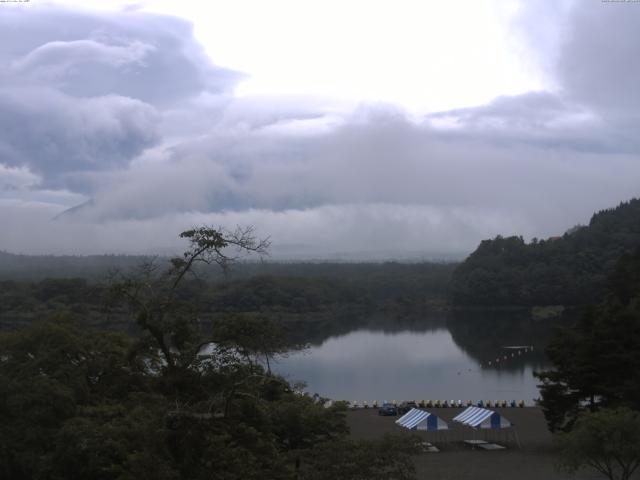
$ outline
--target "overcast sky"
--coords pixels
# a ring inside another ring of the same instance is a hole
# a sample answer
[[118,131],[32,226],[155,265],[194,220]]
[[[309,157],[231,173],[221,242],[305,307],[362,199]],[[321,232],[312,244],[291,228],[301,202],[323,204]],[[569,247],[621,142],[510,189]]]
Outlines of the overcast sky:
[[0,249],[18,253],[164,253],[180,250],[177,233],[198,223],[217,226],[254,225],[259,235],[271,237],[273,258],[446,258],[466,256],[483,238],[516,234],[527,238],[559,235],[577,223],[587,223],[592,212],[640,195],[640,3],[595,0],[532,2],[513,0],[473,0],[453,2],[414,0],[330,0],[138,1],[0,2]]

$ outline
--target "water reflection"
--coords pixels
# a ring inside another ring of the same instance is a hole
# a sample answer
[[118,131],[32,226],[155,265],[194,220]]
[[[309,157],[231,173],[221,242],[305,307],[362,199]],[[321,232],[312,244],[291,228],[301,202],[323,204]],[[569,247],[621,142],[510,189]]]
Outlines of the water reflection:
[[[448,328],[456,345],[483,367],[511,371],[523,371],[528,366],[537,371],[545,366],[544,348],[548,342],[555,322],[532,319],[528,311],[456,311],[451,313],[447,323]],[[528,351],[523,357],[524,351],[520,355],[504,346],[529,345],[534,347],[533,351]],[[513,353],[516,358],[510,358]],[[505,361],[505,355],[510,357]]]
[[[303,380],[308,384],[308,390],[330,398],[352,400],[452,399],[471,400],[523,399],[529,402],[539,396],[533,372],[545,366],[543,351],[550,329],[548,322],[536,322],[515,315],[457,314],[446,317],[397,320],[377,316],[367,326],[359,325],[346,334],[343,330],[334,336],[326,325],[324,341],[319,342],[319,330],[315,330],[316,345],[305,352],[296,353],[278,361],[276,369],[292,381]],[[502,348],[508,345],[534,345],[534,350],[519,354]],[[502,360],[498,365],[494,362],[499,355]]]

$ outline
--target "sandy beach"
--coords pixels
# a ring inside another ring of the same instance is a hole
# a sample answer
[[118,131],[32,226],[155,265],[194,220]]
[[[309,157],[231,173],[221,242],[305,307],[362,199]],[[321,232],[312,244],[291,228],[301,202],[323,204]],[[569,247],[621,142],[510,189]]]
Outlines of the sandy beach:
[[[386,433],[399,434],[418,434],[442,450],[437,453],[424,453],[415,457],[418,479],[443,480],[465,479],[482,480],[511,479],[525,480],[544,479],[595,479],[603,477],[586,472],[574,475],[569,475],[557,471],[554,466],[556,460],[552,445],[552,437],[547,429],[544,417],[540,409],[535,407],[495,409],[514,424],[521,449],[519,448],[514,436],[505,432],[476,432],[471,429],[463,427],[450,421],[463,410],[459,408],[433,408],[428,410],[449,423],[450,431],[437,433],[431,432],[410,432],[398,426],[393,422],[399,417],[381,417],[374,408],[350,411],[346,417],[353,437],[359,439],[377,439]],[[474,438],[485,439],[508,447],[504,450],[492,451],[473,450],[461,441]]]

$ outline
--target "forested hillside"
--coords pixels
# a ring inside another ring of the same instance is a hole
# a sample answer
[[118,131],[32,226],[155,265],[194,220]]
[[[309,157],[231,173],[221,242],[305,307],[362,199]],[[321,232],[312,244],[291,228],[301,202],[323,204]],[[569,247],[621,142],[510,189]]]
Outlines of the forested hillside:
[[629,407],[637,410],[640,406],[640,352],[637,347],[640,342],[640,247],[620,258],[608,279],[606,300],[595,306],[591,306],[580,316],[554,332],[553,338],[545,352],[554,367],[536,374],[541,381],[542,406],[550,428],[555,431],[571,429],[580,412],[598,410],[604,408]]
[[[177,292],[180,299],[199,309],[202,321],[208,322],[214,315],[244,313],[261,314],[275,319],[306,322],[330,319],[341,322],[356,322],[360,317],[373,309],[398,312],[405,311],[417,312],[430,307],[440,308],[445,304],[449,280],[455,265],[431,263],[409,264],[392,263],[376,264],[256,264],[234,265],[228,277],[202,274],[185,280]],[[83,324],[107,328],[127,328],[128,314],[109,303],[109,281],[106,272],[100,277],[88,278],[66,278],[54,269],[51,274],[58,277],[39,280],[0,280],[0,329],[9,329],[30,324],[36,319],[46,318],[63,310]],[[157,259],[159,270],[165,269],[165,259]],[[123,268],[124,275],[130,275],[131,270]],[[79,257],[69,257],[80,264]]]
[[557,304],[568,305],[581,305],[599,301],[604,296],[607,277],[620,257],[640,245],[640,199],[633,199],[612,209],[603,210],[593,215],[588,226],[573,227],[562,236],[541,240],[534,239],[528,244],[521,237],[503,237],[482,241],[478,248],[456,269],[452,277],[451,288],[452,302],[457,305],[517,305],[528,306]]

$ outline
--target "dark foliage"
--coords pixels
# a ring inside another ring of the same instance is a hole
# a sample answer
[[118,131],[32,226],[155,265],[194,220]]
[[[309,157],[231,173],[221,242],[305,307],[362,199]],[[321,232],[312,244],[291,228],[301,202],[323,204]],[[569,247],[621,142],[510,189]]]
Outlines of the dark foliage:
[[[229,247],[247,251],[260,251],[265,244],[254,239],[249,228],[230,233],[206,227],[183,232],[191,244],[184,256],[171,260],[170,269],[147,261],[132,273],[114,275],[104,293],[110,293],[111,307],[129,312],[138,332],[135,336],[84,328],[64,314],[45,322],[33,322],[26,328],[0,334],[0,477],[15,480],[52,480],[75,479],[124,480],[284,479],[325,478],[312,467],[331,463],[333,471],[370,472],[372,478],[414,479],[409,449],[403,449],[403,443],[388,440],[382,444],[349,441],[342,405],[325,408],[321,399],[300,395],[283,379],[264,369],[260,361],[284,350],[281,332],[266,317],[237,314],[224,318],[208,336],[199,321],[199,281],[186,282],[195,262],[214,263],[226,268],[232,258],[226,254]],[[76,301],[90,287],[82,280],[46,281],[29,286],[31,294],[22,301]],[[340,445],[340,458],[328,458],[336,445]],[[386,455],[384,465],[380,464],[380,454]],[[20,291],[20,285],[8,284],[13,289]]]
[[578,414],[585,410],[596,410],[603,407],[617,407],[622,406],[640,410],[640,310],[640,248],[633,252],[622,256],[610,278],[607,299],[599,306],[590,308],[576,323],[559,330],[547,349],[547,355],[555,367],[551,370],[539,373],[538,377],[542,380],[542,405],[551,430],[570,429]]
[[597,412],[581,414],[571,432],[558,434],[555,439],[560,451],[560,460],[559,465],[563,470],[573,473],[583,468],[589,468],[598,472],[605,477],[611,480],[629,480],[640,465],[640,413],[626,408],[604,409]]
[[[226,280],[199,271],[197,278],[189,276],[181,280],[175,292],[176,300],[195,308],[202,322],[210,324],[219,313],[246,313],[266,315],[272,319],[298,323],[336,319],[353,323],[375,309],[396,312],[403,312],[442,308],[453,264],[386,264],[247,264],[235,266]],[[22,280],[0,280],[0,329],[16,328],[63,310],[84,324],[102,328],[117,329],[130,329],[127,311],[110,302],[108,285],[86,278],[46,278],[38,281]],[[143,274],[139,265],[153,266],[156,271],[168,268],[171,263],[162,259],[144,259],[135,269],[139,276]]]
[[601,211],[593,215],[587,227],[575,227],[560,237],[525,242],[522,237],[497,237],[492,240],[485,240],[455,271],[452,277],[451,290],[453,303],[460,305],[519,305],[525,306],[548,305],[584,305],[603,299],[606,291],[607,279],[619,258],[640,245],[640,200],[633,199],[612,209]]

